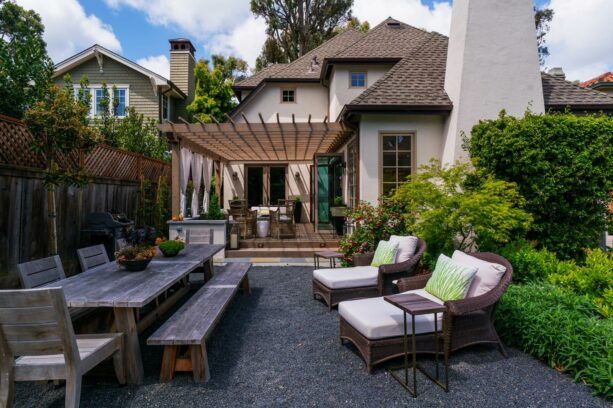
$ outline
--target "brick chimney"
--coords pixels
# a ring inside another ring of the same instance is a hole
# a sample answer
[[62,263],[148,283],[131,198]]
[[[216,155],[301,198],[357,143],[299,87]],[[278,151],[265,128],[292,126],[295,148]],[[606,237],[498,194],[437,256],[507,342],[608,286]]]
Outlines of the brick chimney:
[[187,119],[186,106],[193,101],[195,93],[195,82],[194,69],[196,64],[195,55],[195,48],[189,39],[179,38],[169,40],[170,46],[170,80],[182,91],[187,95],[186,99],[177,103],[176,111],[177,115]]
[[535,113],[544,113],[544,102],[541,75],[538,57],[532,0],[454,0],[446,69],[445,89],[453,103],[453,109],[445,127],[445,139],[442,160],[443,164],[452,164],[458,160],[467,160],[467,153],[462,150],[462,132],[469,135],[472,128],[480,119],[495,119],[503,108],[511,116],[522,116],[529,107]]

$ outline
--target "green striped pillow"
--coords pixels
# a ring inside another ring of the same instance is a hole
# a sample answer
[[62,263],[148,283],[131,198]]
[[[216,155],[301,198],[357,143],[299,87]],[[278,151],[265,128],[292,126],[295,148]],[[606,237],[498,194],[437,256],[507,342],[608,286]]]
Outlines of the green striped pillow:
[[372,261],[371,266],[377,267],[381,265],[389,264],[393,264],[395,260],[396,255],[398,248],[398,243],[392,243],[388,241],[381,240],[377,247]]
[[456,300],[464,298],[477,271],[476,267],[463,266],[455,262],[450,258],[441,254],[438,259],[433,273],[426,285],[425,290],[435,296],[444,301],[452,300]]

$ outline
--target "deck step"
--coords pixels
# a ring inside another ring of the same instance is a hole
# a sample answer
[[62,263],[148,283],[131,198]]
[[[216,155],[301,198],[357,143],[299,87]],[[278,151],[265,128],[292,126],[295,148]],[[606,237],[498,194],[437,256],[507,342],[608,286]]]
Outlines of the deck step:
[[314,253],[324,250],[338,250],[337,246],[332,247],[327,247],[323,248],[319,247],[281,248],[248,248],[237,250],[226,250],[226,258],[303,258],[312,258]]
[[260,249],[264,248],[275,249],[284,249],[282,248],[291,249],[314,248],[329,248],[338,247],[338,239],[316,240],[279,240],[257,239],[251,239],[249,240],[242,240],[240,243],[240,249]]

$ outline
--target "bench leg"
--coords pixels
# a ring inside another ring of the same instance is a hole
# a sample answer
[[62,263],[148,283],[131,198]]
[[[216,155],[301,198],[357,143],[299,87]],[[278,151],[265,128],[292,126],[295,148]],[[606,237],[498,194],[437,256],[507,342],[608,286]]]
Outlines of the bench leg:
[[203,263],[204,278],[204,282],[208,281],[213,277],[214,273],[214,268],[213,261],[214,260],[210,259]]
[[245,294],[251,294],[250,286],[249,282],[248,275],[245,275],[245,276],[241,282],[241,288]]
[[173,379],[174,375],[176,360],[177,356],[178,346],[165,346],[163,353],[162,364],[160,374],[160,381],[163,382],[171,381]]
[[199,383],[207,381],[210,379],[210,374],[208,360],[206,352],[206,346],[204,342],[200,345],[196,345],[190,346],[190,351],[192,363],[192,367],[194,382]]

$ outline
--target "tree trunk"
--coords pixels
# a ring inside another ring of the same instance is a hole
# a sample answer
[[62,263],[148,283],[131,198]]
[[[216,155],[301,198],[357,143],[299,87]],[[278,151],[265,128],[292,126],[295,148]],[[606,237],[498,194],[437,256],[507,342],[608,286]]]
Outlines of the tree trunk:
[[57,230],[56,209],[55,190],[55,186],[50,184],[47,188],[47,195],[48,217],[48,246],[50,255],[54,255],[58,254],[57,239]]

